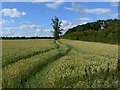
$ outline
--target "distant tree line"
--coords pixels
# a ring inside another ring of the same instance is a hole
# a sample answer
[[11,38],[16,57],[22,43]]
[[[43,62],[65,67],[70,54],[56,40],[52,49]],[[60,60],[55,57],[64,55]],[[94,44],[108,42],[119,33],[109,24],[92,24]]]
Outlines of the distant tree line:
[[[68,30],[62,37],[63,38],[75,40],[91,41],[92,42],[101,42],[108,43],[117,44],[119,43],[118,39],[119,40],[118,38],[120,37],[118,34],[119,34],[118,32],[120,28],[120,20],[114,19],[113,20],[111,19],[107,20],[98,20],[97,22],[88,23],[83,25],[79,25],[75,27]],[[104,21],[103,25],[101,27],[101,24],[98,24],[102,21],[102,22]]]
[[53,39],[55,37],[37,37],[39,36],[33,37],[28,37],[22,36],[24,37],[0,37],[3,39]]

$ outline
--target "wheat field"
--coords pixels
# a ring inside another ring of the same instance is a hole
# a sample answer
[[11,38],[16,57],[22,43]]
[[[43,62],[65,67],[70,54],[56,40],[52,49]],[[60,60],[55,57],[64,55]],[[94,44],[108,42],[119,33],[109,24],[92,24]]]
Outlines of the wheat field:
[[117,60],[118,58],[118,46],[116,45],[100,43],[90,42],[62,39],[53,44],[53,40],[51,40],[45,39],[47,40],[40,39],[42,40],[38,40],[32,39],[34,40],[27,39],[29,40],[3,40],[2,43],[2,74],[2,87],[5,88],[117,88],[118,84]]

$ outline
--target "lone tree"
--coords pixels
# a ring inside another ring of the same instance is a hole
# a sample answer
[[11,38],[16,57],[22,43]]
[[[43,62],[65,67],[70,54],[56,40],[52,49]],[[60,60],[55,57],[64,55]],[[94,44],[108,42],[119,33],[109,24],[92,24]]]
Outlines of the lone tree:
[[64,29],[60,29],[62,21],[59,20],[58,17],[55,16],[54,20],[53,18],[52,21],[52,26],[54,30],[53,32],[54,38],[54,40],[56,40],[60,39],[60,34],[62,34],[62,30]]

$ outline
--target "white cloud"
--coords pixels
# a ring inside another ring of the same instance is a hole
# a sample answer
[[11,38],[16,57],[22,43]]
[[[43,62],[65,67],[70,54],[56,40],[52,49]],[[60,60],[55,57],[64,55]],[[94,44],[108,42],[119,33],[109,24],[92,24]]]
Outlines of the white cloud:
[[74,3],[72,3],[72,7],[63,7],[68,10],[73,11],[80,13],[90,13],[99,15],[108,13],[112,12],[110,9],[106,8],[96,8],[90,9],[82,5]]
[[[21,36],[19,37],[24,36],[28,37],[35,36],[46,36],[44,35],[49,36],[53,36],[52,33],[53,35],[52,30],[54,29],[49,28],[45,28],[45,29],[40,26],[41,25],[32,24],[28,23],[30,24],[26,23],[25,25],[25,23],[17,27],[3,27],[2,31],[3,31],[2,37],[3,36],[9,36],[10,37]],[[66,20],[62,20],[62,22],[61,27],[62,25],[61,29],[64,29],[63,34],[69,29],[74,27],[78,25],[86,24],[86,22],[80,23],[81,22],[73,23]]]
[[28,37],[35,36],[43,36],[47,35],[48,36],[52,36],[51,29],[47,28],[49,29],[45,29],[43,28],[39,25],[27,23],[25,23],[21,25],[16,27],[3,27],[2,32],[3,30],[2,36],[9,36],[10,37],[21,36],[19,37],[24,36]]
[[37,32],[41,32],[41,29],[36,29]]
[[9,31],[16,30],[16,27],[3,27],[3,29]]
[[119,2],[119,0],[109,0],[109,2]]
[[91,18],[87,18],[83,17],[84,18],[79,18],[79,20],[93,20]]
[[7,20],[1,19],[0,21],[0,25],[7,24],[11,24],[15,22],[14,20]]
[[17,27],[14,27],[14,31],[15,29],[18,30],[24,30],[25,31],[26,30],[39,32],[43,32],[50,31],[50,29],[44,29],[42,26],[34,24],[26,23],[23,24]]
[[22,12],[21,15],[23,15],[23,16],[27,14],[24,12]]
[[114,12],[113,14],[113,12],[108,15],[110,18],[118,18],[120,16],[118,14],[120,13],[116,13]]
[[73,11],[76,9],[73,8],[65,7],[63,8],[69,10]]
[[45,5],[48,7],[54,9],[58,8],[60,5],[64,3],[65,2],[63,2],[59,0],[54,2],[48,3]]
[[19,28],[23,30],[37,30],[42,28],[38,25],[33,24],[29,24],[25,23],[27,24],[22,24]]
[[16,21],[12,20],[10,21],[13,23]]
[[44,32],[51,32],[53,30],[49,29],[44,29]]
[[87,13],[91,13],[96,14],[98,15],[107,13],[111,12],[111,10],[106,8],[96,8],[94,9],[85,9],[86,14]]
[[118,2],[111,2],[109,3],[113,6],[118,6]]
[[64,28],[70,25],[72,23],[65,20],[62,20],[61,26],[63,27],[61,28]]
[[77,5],[74,1],[72,4],[72,7],[64,7],[65,9],[77,12],[83,12],[86,7],[82,5],[78,4]]
[[4,20],[0,20],[0,25],[2,25],[3,24],[7,22]]
[[112,6],[116,6],[116,7],[120,6],[120,2],[110,2],[111,7]]
[[52,30],[48,28],[49,29],[47,29],[40,28],[35,30],[38,32],[51,32]]
[[18,17],[26,15],[26,13],[25,12],[21,12],[19,11],[15,8],[11,9],[7,8],[4,9],[0,11],[2,12],[4,16],[8,16],[13,18],[14,17]]
[[63,34],[69,29],[77,26],[78,25],[82,25],[88,23],[86,22],[77,22],[73,23],[66,20],[62,20],[61,27],[64,31]]

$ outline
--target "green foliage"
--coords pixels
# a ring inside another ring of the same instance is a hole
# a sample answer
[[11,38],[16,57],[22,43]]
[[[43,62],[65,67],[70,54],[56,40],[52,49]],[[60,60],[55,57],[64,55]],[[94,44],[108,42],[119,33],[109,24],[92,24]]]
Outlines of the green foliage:
[[55,19],[52,19],[52,26],[54,30],[53,34],[54,36],[54,40],[56,40],[60,39],[59,34],[62,34],[62,29],[60,29],[61,25],[62,22],[60,21],[59,20],[55,15]]
[[110,43],[117,44],[118,42],[118,31],[120,27],[120,25],[118,25],[120,22],[120,20],[114,19],[115,20],[110,19],[103,22],[107,22],[106,27],[105,25],[104,29],[100,29],[100,27],[101,27],[99,23],[100,21],[95,22],[91,23],[88,23],[84,25],[79,25],[73,28],[68,30],[62,37],[63,38],[75,40],[81,40],[88,41],[99,42]]

